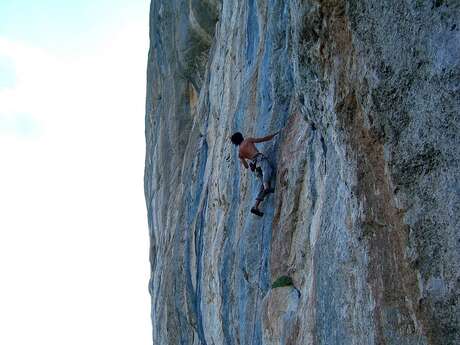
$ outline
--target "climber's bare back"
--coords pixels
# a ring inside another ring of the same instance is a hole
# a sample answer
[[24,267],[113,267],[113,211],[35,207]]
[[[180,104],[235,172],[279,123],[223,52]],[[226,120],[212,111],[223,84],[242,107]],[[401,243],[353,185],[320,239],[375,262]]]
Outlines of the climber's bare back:
[[245,159],[251,159],[259,152],[256,147],[254,143],[254,138],[246,138],[239,146],[239,157]]

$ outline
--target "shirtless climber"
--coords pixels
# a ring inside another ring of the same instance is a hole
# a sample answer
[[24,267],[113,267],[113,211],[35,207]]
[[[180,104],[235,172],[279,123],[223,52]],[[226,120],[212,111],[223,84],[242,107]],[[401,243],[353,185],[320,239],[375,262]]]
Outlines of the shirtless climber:
[[[255,143],[259,143],[271,140],[275,136],[280,132],[260,138],[250,138],[244,139],[243,135],[238,131],[231,136],[232,143],[239,147],[239,157],[243,165],[247,169],[250,167],[252,171],[256,173],[257,178],[260,180],[261,184],[259,192],[257,196],[255,205],[251,209],[251,213],[261,217],[265,214],[259,210],[259,205],[267,195],[274,192],[274,188],[270,188],[270,182],[273,176],[273,168],[267,157],[257,150]],[[250,160],[249,166],[246,160]]]

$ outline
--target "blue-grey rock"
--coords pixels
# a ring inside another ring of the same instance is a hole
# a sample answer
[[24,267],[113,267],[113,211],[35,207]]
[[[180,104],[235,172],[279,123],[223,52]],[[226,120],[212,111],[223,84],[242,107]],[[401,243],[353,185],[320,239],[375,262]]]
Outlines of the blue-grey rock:
[[[460,267],[459,196],[460,30],[460,2],[453,0],[256,0],[152,0],[150,18],[150,47],[147,77],[145,194],[149,219],[151,274],[149,287],[152,298],[153,343],[161,345],[358,344],[451,345],[460,343]],[[239,164],[236,149],[228,139],[233,132],[240,131],[249,136],[261,136],[282,129],[276,139],[258,146],[276,165],[275,192],[263,203],[264,218],[254,217],[249,211],[259,188],[256,178]],[[271,289],[271,283],[281,276],[291,276],[294,286]]]

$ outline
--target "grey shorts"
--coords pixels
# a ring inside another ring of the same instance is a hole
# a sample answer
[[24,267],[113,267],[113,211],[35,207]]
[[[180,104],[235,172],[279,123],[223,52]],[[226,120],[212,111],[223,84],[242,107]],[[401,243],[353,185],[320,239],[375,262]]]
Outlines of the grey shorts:
[[256,166],[255,172],[257,177],[261,183],[258,196],[257,196],[256,200],[263,200],[266,194],[264,191],[264,182],[269,184],[273,176],[273,168],[268,158],[261,153],[259,153],[251,160]]

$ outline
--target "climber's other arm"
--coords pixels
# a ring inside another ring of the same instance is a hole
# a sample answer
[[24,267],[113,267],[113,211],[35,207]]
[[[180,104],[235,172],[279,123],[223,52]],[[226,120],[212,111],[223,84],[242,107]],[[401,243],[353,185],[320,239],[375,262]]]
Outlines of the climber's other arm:
[[247,162],[244,158],[240,157],[239,157],[241,162],[246,169],[250,168],[249,167],[248,163]]

